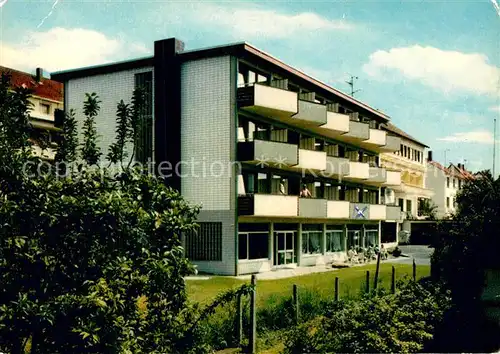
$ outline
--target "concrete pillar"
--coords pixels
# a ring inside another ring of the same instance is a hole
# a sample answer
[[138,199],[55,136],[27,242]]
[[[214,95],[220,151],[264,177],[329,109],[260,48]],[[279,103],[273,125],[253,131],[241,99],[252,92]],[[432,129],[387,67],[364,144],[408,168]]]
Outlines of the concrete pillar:
[[325,224],[323,224],[322,241],[322,246],[321,244],[322,250],[322,254],[325,255],[326,253],[326,235],[327,225]]
[[300,267],[301,263],[302,253],[302,223],[299,223],[298,227],[297,238],[297,251],[296,249],[297,255],[297,263]]
[[378,246],[380,249],[381,241],[381,231],[382,233],[381,221],[379,221],[378,224]]
[[347,226],[345,223],[343,226],[343,240],[344,246],[343,244],[345,252],[349,251],[347,249],[347,236],[348,238],[347,231],[348,231]]
[[275,223],[271,222],[269,227],[269,231],[268,248],[269,246],[268,253],[268,257],[270,264],[271,267],[273,267],[274,263],[274,241],[275,237],[274,232],[274,224]]

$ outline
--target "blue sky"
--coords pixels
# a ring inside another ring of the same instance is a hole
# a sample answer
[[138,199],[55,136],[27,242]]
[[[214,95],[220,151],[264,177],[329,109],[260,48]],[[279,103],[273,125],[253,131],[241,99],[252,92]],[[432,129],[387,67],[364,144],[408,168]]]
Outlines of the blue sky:
[[[356,87],[361,89],[355,97],[388,114],[394,123],[432,148],[435,159],[443,163],[446,152],[448,162],[465,162],[471,170],[491,168],[493,145],[493,118],[500,118],[500,13],[495,9],[494,0],[454,1],[333,1],[270,1],[264,2],[238,1],[87,1],[83,0],[31,1],[0,0],[0,64],[29,71],[39,67],[54,71],[146,56],[152,52],[153,41],[174,36],[186,42],[187,50],[239,41],[246,41],[340,90],[349,91],[345,82],[349,73],[358,76]],[[497,154],[497,171],[500,171],[500,154]]]

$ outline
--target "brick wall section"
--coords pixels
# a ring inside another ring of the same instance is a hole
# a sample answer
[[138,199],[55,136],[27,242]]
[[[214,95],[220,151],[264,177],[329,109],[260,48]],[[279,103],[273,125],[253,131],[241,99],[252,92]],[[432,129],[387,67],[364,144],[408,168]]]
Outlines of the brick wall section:
[[79,133],[79,142],[82,142],[81,130],[83,122],[85,118],[83,112],[83,103],[85,99],[85,93],[96,92],[101,101],[101,107],[99,115],[95,118],[98,135],[99,135],[98,144],[103,154],[101,160],[104,161],[107,154],[109,146],[115,139],[116,119],[116,110],[118,102],[123,99],[125,103],[131,103],[132,94],[135,86],[135,74],[153,70],[152,66],[137,69],[75,79],[66,82],[65,95],[66,110],[75,109]]
[[202,211],[199,216],[199,221],[222,222],[222,262],[195,262],[201,271],[223,274],[235,274],[235,213],[232,201],[234,180],[231,171],[232,132],[235,124],[234,113],[231,106],[232,95],[231,60],[229,56],[196,60],[183,63],[181,69],[181,160],[190,165],[182,165],[182,195],[191,202],[202,205]]

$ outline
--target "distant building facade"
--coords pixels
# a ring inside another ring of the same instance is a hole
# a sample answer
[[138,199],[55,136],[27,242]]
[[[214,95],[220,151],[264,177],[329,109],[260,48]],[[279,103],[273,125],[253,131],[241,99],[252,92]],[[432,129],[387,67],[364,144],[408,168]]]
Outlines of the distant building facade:
[[[56,127],[55,121],[56,111],[63,110],[63,85],[59,82],[44,77],[42,68],[36,68],[36,75],[1,66],[0,67],[0,74],[9,74],[11,77],[11,88],[22,87],[32,90],[32,94],[29,100],[31,102],[30,113],[30,120],[31,126],[30,139],[33,143],[33,149],[35,154],[45,159],[50,160],[54,159],[58,141],[60,128]],[[43,138],[47,140],[48,145],[43,151],[38,142]]]

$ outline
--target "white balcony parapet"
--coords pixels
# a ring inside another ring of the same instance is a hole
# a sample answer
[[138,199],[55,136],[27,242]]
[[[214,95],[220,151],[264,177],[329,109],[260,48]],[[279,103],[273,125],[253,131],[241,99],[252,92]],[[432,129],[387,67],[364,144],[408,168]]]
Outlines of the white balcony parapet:
[[298,216],[298,197],[296,196],[268,195],[260,194],[254,194],[254,216]]
[[256,84],[248,87],[243,87],[238,89],[238,104],[245,109],[251,111],[267,116],[290,117],[298,112],[298,96],[295,92],[273,87],[260,84]]
[[383,146],[386,145],[386,131],[377,129],[370,128],[369,131],[369,139],[364,141],[363,143],[368,144],[379,146]]
[[356,179],[364,180],[369,178],[370,176],[369,164],[368,163],[360,162],[356,162],[350,161],[349,164],[349,174],[345,176],[345,178]]
[[386,173],[386,180],[384,184],[384,185],[393,186],[397,186],[401,185],[401,172],[397,171],[391,171],[387,170]]
[[386,205],[360,203],[350,202],[350,218],[357,220],[386,220]]
[[333,131],[337,132],[341,134],[349,132],[349,121],[350,123],[349,115],[338,113],[328,111],[327,114],[327,123],[321,126],[323,128],[329,129]]
[[327,164],[327,156],[326,152],[302,149],[299,149],[299,156],[297,168],[323,171],[326,170]]
[[327,218],[342,219],[349,219],[349,210],[350,203],[347,201],[329,201],[331,200],[327,201]]

